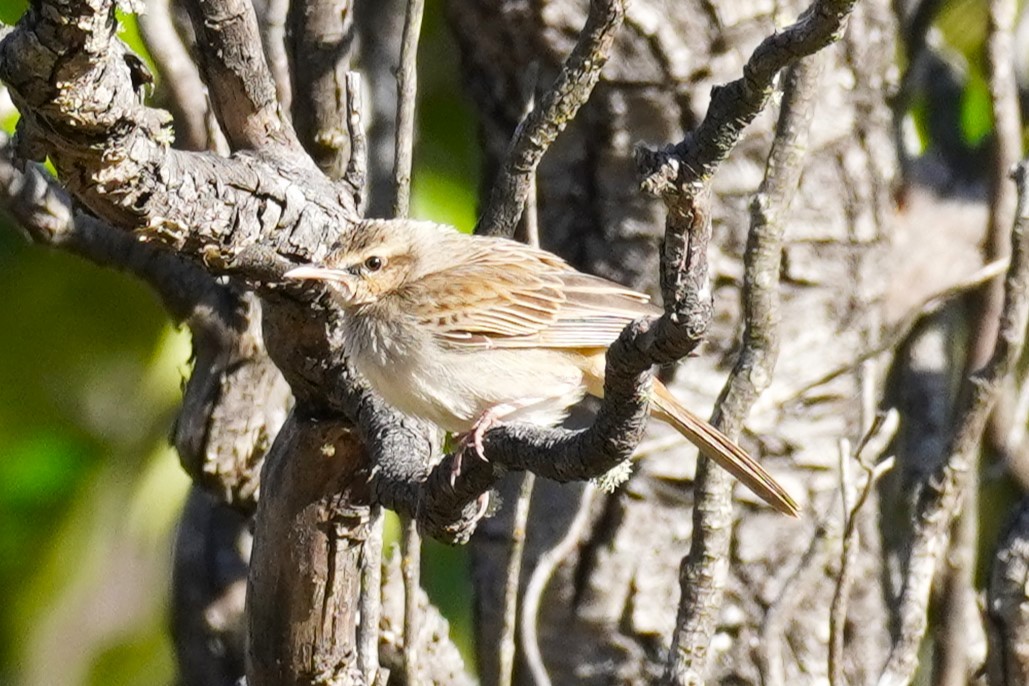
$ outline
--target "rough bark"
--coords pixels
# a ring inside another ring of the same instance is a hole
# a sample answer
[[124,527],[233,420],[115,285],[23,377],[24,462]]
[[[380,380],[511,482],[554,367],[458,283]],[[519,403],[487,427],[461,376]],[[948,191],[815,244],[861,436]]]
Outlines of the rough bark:
[[[354,28],[363,33],[356,57],[372,74],[373,128],[386,129],[401,2],[292,2],[289,50],[280,45],[283,3],[262,5],[263,28],[249,3],[232,0],[188,1],[200,69],[218,127],[177,109],[188,147],[217,146],[223,133],[231,157],[171,149],[167,114],[141,105],[146,71],[116,38],[110,0],[40,0],[0,45],[0,72],[24,118],[0,161],[1,199],[36,239],[140,274],[194,330],[197,360],[174,438],[195,482],[240,509],[258,507],[247,600],[249,684],[360,684],[379,679],[358,654],[376,639],[358,615],[362,570],[375,502],[411,517],[427,535],[453,542],[473,541],[479,664],[487,684],[497,677],[512,506],[480,524],[479,497],[499,485],[503,503],[513,503],[518,483],[505,470],[528,470],[543,477],[532,496],[523,579],[559,540],[563,558],[539,608],[541,664],[555,683],[792,683],[814,679],[870,683],[879,673],[891,644],[919,642],[926,615],[916,600],[898,617],[890,540],[880,543],[877,517],[904,524],[904,544],[935,527],[912,519],[911,510],[940,501],[947,518],[957,511],[967,450],[945,473],[939,489],[889,491],[851,512],[857,483],[836,474],[837,456],[871,462],[861,451],[879,398],[907,409],[905,439],[928,453],[914,471],[919,485],[949,456],[944,403],[916,417],[923,380],[954,394],[949,359],[910,384],[908,402],[883,393],[885,358],[916,325],[905,323],[922,302],[966,275],[917,267],[944,261],[919,231],[930,211],[911,197],[903,214],[893,205],[897,127],[888,105],[896,26],[885,0],[860,4],[841,43],[826,52],[808,141],[785,135],[792,98],[764,110],[774,58],[799,57],[808,48],[787,31],[761,41],[806,9],[798,1],[769,8],[748,2],[449,0],[447,11],[463,57],[466,88],[479,109],[485,164],[481,229],[510,234],[537,177],[541,242],[584,269],[663,296],[668,312],[661,320],[629,326],[609,354],[605,397],[595,417],[578,416],[580,431],[503,427],[486,434],[487,461],[473,461],[452,484],[452,455],[432,464],[433,433],[385,407],[353,374],[342,354],[338,311],[315,290],[280,283],[286,267],[321,258],[341,232],[362,230],[361,198],[385,213],[388,140],[372,132],[371,189],[356,188],[350,175],[354,108],[341,96]],[[800,500],[806,516],[790,522],[748,501],[730,510],[727,481],[696,463],[687,446],[658,434],[624,488],[608,495],[578,484],[624,464],[643,436],[650,368],[693,353],[703,338],[707,344],[676,373],[675,391],[697,409],[711,406],[734,365],[736,370],[713,415],[744,442]],[[441,617],[411,588],[406,597],[420,613],[418,668],[407,679],[456,684],[468,680]],[[411,645],[398,640],[397,573],[388,568],[380,663],[398,673]],[[778,208],[786,243],[760,271],[752,268],[770,196],[790,194],[800,178],[795,200]],[[996,616],[1015,627],[1004,579],[1017,577],[1017,525],[997,567]],[[207,593],[182,604],[181,628],[211,633],[195,622],[225,587],[208,581]],[[49,158],[86,215],[36,169],[17,169],[13,149],[26,159]],[[179,545],[181,576],[220,543],[197,534]],[[972,241],[952,217],[936,233],[966,254]],[[828,662],[828,607],[848,608],[832,620],[844,650]],[[238,668],[237,662],[207,665],[203,650],[188,659],[203,673]],[[755,288],[777,290],[778,308],[749,299]],[[965,558],[953,598],[963,602],[971,563]],[[533,89],[539,105],[511,142]],[[849,3],[821,2],[811,12],[849,12]],[[851,541],[841,588],[841,532]],[[896,651],[902,679],[914,652]],[[969,422],[959,440],[972,442],[980,425]],[[190,523],[210,515],[193,499]],[[917,360],[892,380],[917,377]],[[889,288],[895,273],[907,274],[897,292]],[[683,582],[690,593],[675,614]],[[1004,638],[1014,655],[1020,636]],[[523,663],[516,682],[530,683]],[[968,671],[964,658],[949,673]]]
[[[884,100],[894,22],[886,3],[860,4],[842,44],[829,50],[799,194],[789,215],[783,266],[781,353],[771,386],[748,421],[745,441],[814,513],[827,511],[836,496],[836,480],[830,477],[840,438],[859,439],[863,431],[858,357],[875,344],[883,326],[884,248],[894,212],[889,190],[896,159],[890,137],[892,118]],[[638,192],[632,145],[677,141],[705,115],[710,87],[736,78],[747,55],[779,17],[790,21],[805,5],[781,6],[775,18],[749,3],[693,4],[631,3],[613,55],[591,100],[559,138],[539,169],[540,242],[584,268],[657,293],[657,244],[665,222],[661,205]],[[595,507],[595,525],[549,589],[540,631],[543,657],[554,683],[647,683],[660,675],[675,620],[667,609],[678,597],[677,572],[692,532],[682,509],[691,502],[692,456],[684,444],[644,458],[625,488]],[[811,519],[789,522],[745,505],[735,518],[735,544],[708,677],[715,682],[755,683],[764,678],[782,683],[826,673],[824,623],[838,568],[832,544],[814,555],[805,554],[819,532]],[[582,2],[502,3],[450,0],[449,15],[463,53],[466,84],[480,112],[487,172],[496,169],[521,110],[522,75],[538,64],[540,84],[547,84],[585,19]],[[713,280],[715,312],[704,350],[683,364],[674,390],[696,408],[709,407],[733,361],[741,318],[740,291],[748,205],[760,182],[775,119],[769,111],[760,116],[714,179]],[[846,675],[857,684],[876,675],[887,644],[876,532],[867,528],[850,610]],[[508,520],[503,515],[484,523],[473,547],[480,639],[479,663],[488,682],[494,673],[501,607],[496,596],[505,568]],[[537,489],[530,517],[527,568],[559,536],[574,512],[576,498],[565,489]],[[790,643],[763,641],[762,625],[769,610],[790,592],[793,611],[781,627]],[[801,589],[790,589],[804,565],[812,566]],[[762,665],[779,664],[779,675],[761,674]],[[881,374],[873,371],[865,383],[879,387]],[[817,381],[839,368],[847,370],[823,384]],[[823,192],[828,187],[848,190],[847,197]],[[501,492],[512,501],[515,485]]]

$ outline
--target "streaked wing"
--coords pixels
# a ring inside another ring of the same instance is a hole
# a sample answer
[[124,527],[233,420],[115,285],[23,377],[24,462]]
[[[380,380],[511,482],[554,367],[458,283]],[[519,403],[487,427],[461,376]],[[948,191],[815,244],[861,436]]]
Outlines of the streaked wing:
[[425,326],[450,345],[457,347],[540,347],[573,348],[605,347],[615,340],[627,323],[639,317],[661,314],[645,295],[601,278],[577,272],[556,256],[513,242],[481,239],[482,243],[464,263],[422,278],[408,293],[408,304]]

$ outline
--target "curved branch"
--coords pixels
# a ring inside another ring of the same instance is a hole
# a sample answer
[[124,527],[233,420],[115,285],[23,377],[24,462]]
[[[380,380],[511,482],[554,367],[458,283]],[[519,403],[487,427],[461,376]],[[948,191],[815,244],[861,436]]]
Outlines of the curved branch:
[[214,149],[208,133],[207,120],[209,106],[206,94],[207,90],[174,25],[169,0],[150,0],[146,6],[146,12],[139,16],[139,25],[148,50],[158,66],[162,87],[166,87],[169,95],[167,105],[172,112],[175,121],[180,147],[194,151]]
[[[281,256],[309,258],[355,220],[352,198],[341,195],[298,148],[266,149],[260,158],[248,154],[225,159],[205,154],[178,151],[168,148],[167,113],[141,106],[141,96],[133,80],[133,59],[114,35],[113,1],[99,0],[97,11],[75,0],[51,0],[29,10],[0,46],[0,77],[9,84],[12,98],[23,114],[19,134],[40,141],[69,190],[99,216],[118,228],[133,229],[204,263],[210,272],[222,273],[245,268],[240,259],[247,249],[258,245]],[[240,138],[242,122],[257,125],[260,120],[243,117],[232,134]],[[251,276],[260,280],[268,276],[257,268]],[[275,92],[269,80],[267,97]]]
[[626,0],[592,0],[585,25],[575,45],[550,88],[538,99],[538,103],[520,124],[511,141],[490,195],[490,199],[474,231],[479,234],[512,236],[523,211],[530,190],[531,180],[545,152],[588,99],[599,79],[601,71],[608,58],[614,37],[624,18]]
[[794,24],[768,37],[757,47],[744,67],[743,77],[731,83],[713,88],[709,108],[699,127],[680,142],[659,151],[642,148],[637,149],[637,163],[642,188],[649,193],[662,196],[671,209],[676,208],[682,200],[696,195],[696,186],[706,181],[727,157],[738,141],[743,131],[764,108],[773,90],[774,80],[782,69],[801,58],[815,53],[840,38],[856,0],[817,0]]

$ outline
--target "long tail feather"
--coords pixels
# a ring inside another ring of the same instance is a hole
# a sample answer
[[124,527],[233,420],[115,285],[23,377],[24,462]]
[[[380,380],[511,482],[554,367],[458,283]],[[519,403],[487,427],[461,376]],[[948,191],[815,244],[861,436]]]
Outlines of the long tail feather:
[[670,425],[695,445],[706,456],[713,460],[775,509],[781,513],[796,517],[800,511],[797,504],[780,484],[757,462],[732,441],[709,423],[691,412],[672,396],[666,387],[659,381],[655,379],[652,403],[652,414]]

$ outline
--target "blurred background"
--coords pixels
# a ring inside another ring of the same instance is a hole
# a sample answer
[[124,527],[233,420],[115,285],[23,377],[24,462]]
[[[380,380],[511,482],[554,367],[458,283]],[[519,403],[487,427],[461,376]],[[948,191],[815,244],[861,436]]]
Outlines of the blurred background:
[[[176,522],[188,484],[167,441],[182,385],[189,372],[189,333],[171,326],[154,296],[133,279],[57,252],[29,245],[4,216],[0,218],[0,464],[0,686],[30,686],[171,684],[174,679],[167,610],[171,549]],[[982,54],[987,15],[984,0],[950,0],[939,16],[934,34],[942,60],[914,82],[903,133],[913,154],[937,156],[951,169],[984,168],[961,163],[977,157],[988,142],[991,125]],[[420,62],[419,139],[415,162],[413,215],[469,228],[474,224],[478,168],[474,120],[459,92],[457,56],[441,16],[441,0],[427,2],[421,52],[433,57]],[[443,610],[468,657],[469,606],[463,552],[430,544],[425,552],[424,575],[429,591]],[[0,22],[13,23],[25,8],[25,0],[0,0]],[[145,57],[132,17],[124,17],[124,39]],[[6,103],[0,125],[11,132],[17,117]],[[983,179],[964,179],[972,187]]]
[[[0,216],[0,441],[0,686],[123,686],[173,684],[174,678],[167,609],[172,545],[188,482],[168,441],[182,385],[190,370],[190,333],[171,325],[155,296],[133,278],[27,242],[5,215]],[[420,52],[433,56],[420,67],[419,142],[415,157],[412,214],[469,229],[474,225],[478,168],[474,120],[459,91],[457,55],[442,22],[440,2],[428,2]],[[426,587],[443,610],[469,659],[470,606],[463,551],[428,543],[423,568]],[[0,0],[0,22],[14,23],[28,4],[22,0]],[[124,17],[123,39],[145,56],[132,16]],[[2,108],[2,129],[12,133],[16,118],[8,101]]]

